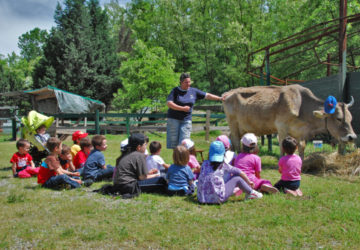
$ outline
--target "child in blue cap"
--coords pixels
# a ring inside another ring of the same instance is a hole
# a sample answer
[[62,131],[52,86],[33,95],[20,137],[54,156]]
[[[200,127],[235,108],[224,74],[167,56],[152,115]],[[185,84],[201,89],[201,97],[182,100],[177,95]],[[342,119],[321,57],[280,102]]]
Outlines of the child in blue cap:
[[198,183],[197,198],[200,203],[213,203],[217,204],[226,202],[233,193],[235,187],[238,187],[246,193],[246,199],[257,199],[262,198],[262,194],[252,189],[254,184],[241,170],[230,165],[224,162],[225,149],[224,144],[220,141],[215,141],[211,143],[209,151],[209,160],[204,161],[202,165]]

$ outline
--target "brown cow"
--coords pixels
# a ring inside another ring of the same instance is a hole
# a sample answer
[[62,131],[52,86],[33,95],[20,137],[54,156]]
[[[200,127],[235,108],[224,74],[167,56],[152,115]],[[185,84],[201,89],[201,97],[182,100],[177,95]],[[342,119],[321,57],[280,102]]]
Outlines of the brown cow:
[[288,134],[299,141],[299,154],[303,158],[304,154],[305,140],[312,138],[315,134],[330,132],[331,135],[340,141],[347,142],[356,139],[356,135],[353,130],[351,124],[352,116],[348,109],[353,103],[353,98],[351,104],[338,103],[334,114],[328,114],[324,113],[324,101],[316,97],[309,89],[299,85],[291,85],[287,86],[259,86],[235,89],[225,93],[227,96],[223,104],[225,112],[231,133],[232,141],[236,150],[240,150],[240,140],[243,134],[251,132],[259,136],[278,133],[280,143]]

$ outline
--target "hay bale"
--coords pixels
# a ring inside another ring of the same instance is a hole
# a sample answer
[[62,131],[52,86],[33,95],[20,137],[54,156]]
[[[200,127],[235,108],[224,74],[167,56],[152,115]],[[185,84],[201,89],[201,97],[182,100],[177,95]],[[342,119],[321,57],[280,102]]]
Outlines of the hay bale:
[[330,153],[314,153],[309,155],[303,162],[302,172],[306,173],[317,174],[321,174],[350,175],[360,175],[360,149],[357,149],[352,152],[344,155],[340,155],[336,152]]

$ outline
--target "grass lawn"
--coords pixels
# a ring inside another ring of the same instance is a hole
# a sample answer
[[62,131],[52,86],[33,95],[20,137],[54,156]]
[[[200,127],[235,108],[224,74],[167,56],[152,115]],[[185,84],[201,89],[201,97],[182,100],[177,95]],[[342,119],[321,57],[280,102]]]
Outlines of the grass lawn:
[[[281,194],[264,196],[262,200],[244,201],[244,196],[234,197],[223,205],[199,205],[196,201],[196,197],[168,197],[159,195],[145,194],[132,200],[123,200],[117,197],[104,196],[91,191],[102,186],[106,182],[96,183],[88,189],[84,187],[76,190],[55,191],[41,188],[37,185],[36,178],[26,179],[13,179],[9,160],[16,149],[15,144],[0,136],[0,203],[1,209],[0,248],[22,249],[27,248],[61,249],[72,248],[169,248],[181,249],[196,248],[209,248],[215,249],[230,248],[270,248],[274,249],[285,248],[358,248],[360,244],[360,182],[358,178],[323,177],[303,174],[301,186],[304,196],[299,199]],[[278,158],[275,154],[267,156],[261,151],[263,166],[262,177],[276,182],[280,176],[276,167]],[[108,135],[108,150],[104,152],[107,163],[114,164],[120,150],[120,142],[126,136]],[[148,134],[151,140],[160,140],[163,146],[161,155],[167,163],[171,162],[172,151],[165,149],[165,134]],[[204,133],[199,133],[192,136],[197,148],[206,150],[206,158],[209,145],[204,139]],[[211,136],[213,140],[221,132],[212,132]],[[64,144],[72,145],[70,140]]]

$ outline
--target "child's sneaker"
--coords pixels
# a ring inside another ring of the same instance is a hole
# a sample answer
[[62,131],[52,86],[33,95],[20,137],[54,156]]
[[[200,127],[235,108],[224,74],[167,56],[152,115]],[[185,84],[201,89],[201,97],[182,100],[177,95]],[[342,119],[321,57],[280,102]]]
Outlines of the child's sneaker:
[[250,194],[246,194],[245,197],[245,199],[259,199],[263,197],[263,194],[254,190],[252,190]]

